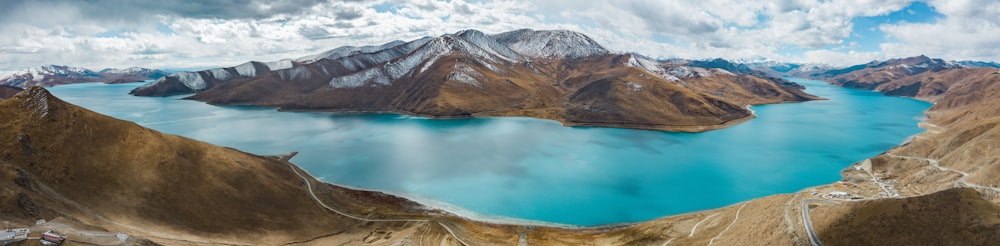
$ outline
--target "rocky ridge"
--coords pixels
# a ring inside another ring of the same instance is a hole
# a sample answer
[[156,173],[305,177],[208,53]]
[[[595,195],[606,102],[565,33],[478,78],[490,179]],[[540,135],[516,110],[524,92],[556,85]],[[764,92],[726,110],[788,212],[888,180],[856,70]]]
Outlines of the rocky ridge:
[[585,35],[568,31],[538,31],[525,29],[490,35],[472,29],[436,37],[428,37],[408,42],[392,42],[378,46],[338,48],[315,56],[283,61],[280,66],[246,64],[236,67],[175,74],[133,90],[134,95],[155,96],[196,93],[188,98],[218,105],[250,105],[274,107],[284,110],[359,112],[392,112],[437,117],[524,116],[557,120],[567,125],[607,126],[676,131],[701,131],[721,128],[751,118],[747,105],[813,100],[818,98],[801,92],[801,86],[785,80],[707,66],[703,67],[669,63],[634,54],[618,54],[609,51]]

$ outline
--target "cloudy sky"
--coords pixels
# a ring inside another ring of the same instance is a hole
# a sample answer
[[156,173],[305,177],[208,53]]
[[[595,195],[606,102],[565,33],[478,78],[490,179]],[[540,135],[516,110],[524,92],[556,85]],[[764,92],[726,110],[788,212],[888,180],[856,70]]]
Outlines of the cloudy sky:
[[94,69],[139,66],[157,68],[192,68],[235,65],[250,60],[267,61],[299,57],[346,45],[374,45],[396,40],[410,40],[425,36],[436,36],[472,28],[492,34],[522,28],[543,29],[567,29],[585,33],[612,50],[640,53],[655,57],[750,59],[764,57],[774,60],[848,65],[880,59],[924,54],[949,60],[1000,60],[1000,0],[857,0],[851,1],[829,0],[677,0],[673,1],[649,0],[591,1],[567,0],[530,1],[454,0],[155,0],[0,0],[0,72],[50,64],[78,66]]

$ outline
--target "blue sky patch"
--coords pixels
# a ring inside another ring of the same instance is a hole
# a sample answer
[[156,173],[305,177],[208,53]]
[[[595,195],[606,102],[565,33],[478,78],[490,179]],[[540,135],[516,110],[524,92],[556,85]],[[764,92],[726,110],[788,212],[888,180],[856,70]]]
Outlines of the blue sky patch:
[[853,19],[853,28],[850,37],[844,40],[843,44],[835,46],[860,52],[871,52],[880,51],[879,45],[888,41],[885,34],[879,28],[880,25],[888,24],[911,23],[936,23],[937,20],[944,17],[932,7],[923,2],[912,2],[909,6],[886,15],[865,17],[858,17]]
[[387,2],[388,3],[384,3],[376,5],[372,7],[376,12],[383,13],[390,12],[394,14],[396,14],[398,10],[398,6],[395,4]]

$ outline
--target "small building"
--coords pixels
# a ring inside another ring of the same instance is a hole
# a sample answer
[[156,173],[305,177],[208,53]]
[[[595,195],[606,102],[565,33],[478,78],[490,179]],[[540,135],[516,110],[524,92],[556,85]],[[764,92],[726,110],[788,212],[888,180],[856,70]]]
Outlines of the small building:
[[840,191],[836,191],[828,193],[830,196],[836,198],[849,198],[850,196],[850,194],[846,192]]
[[45,245],[58,245],[62,243],[66,238],[66,236],[64,235],[51,230],[48,230],[42,234],[41,239],[40,237],[40,242]]

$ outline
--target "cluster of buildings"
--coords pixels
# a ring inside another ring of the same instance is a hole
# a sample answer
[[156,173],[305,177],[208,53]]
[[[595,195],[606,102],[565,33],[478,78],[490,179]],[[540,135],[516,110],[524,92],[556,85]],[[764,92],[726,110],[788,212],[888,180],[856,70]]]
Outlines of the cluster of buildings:
[[[15,229],[6,229],[0,230],[0,245],[5,245],[17,242],[28,239],[28,235],[31,230],[28,228],[19,228]],[[46,245],[59,245],[66,240],[66,235],[56,232],[52,230],[49,230],[41,234],[41,237],[38,238],[41,244]]]
[[52,230],[47,230],[49,231],[44,232],[39,240],[44,245],[58,245],[65,241],[66,237],[64,234],[61,234],[56,232]]
[[14,242],[20,241],[26,239],[29,231],[27,228],[21,228],[17,229],[5,229],[0,232],[0,245],[5,245]]
[[884,191],[874,197],[877,198],[895,198],[900,197],[899,191],[894,188],[897,183],[897,181],[893,179],[884,179],[877,175],[874,175],[873,178],[874,178],[873,182],[880,187]]
[[820,194],[817,192],[813,192],[812,195],[817,196],[828,199],[862,199],[863,197],[861,196],[853,195],[847,192],[839,191],[835,191],[828,193],[824,194]]

